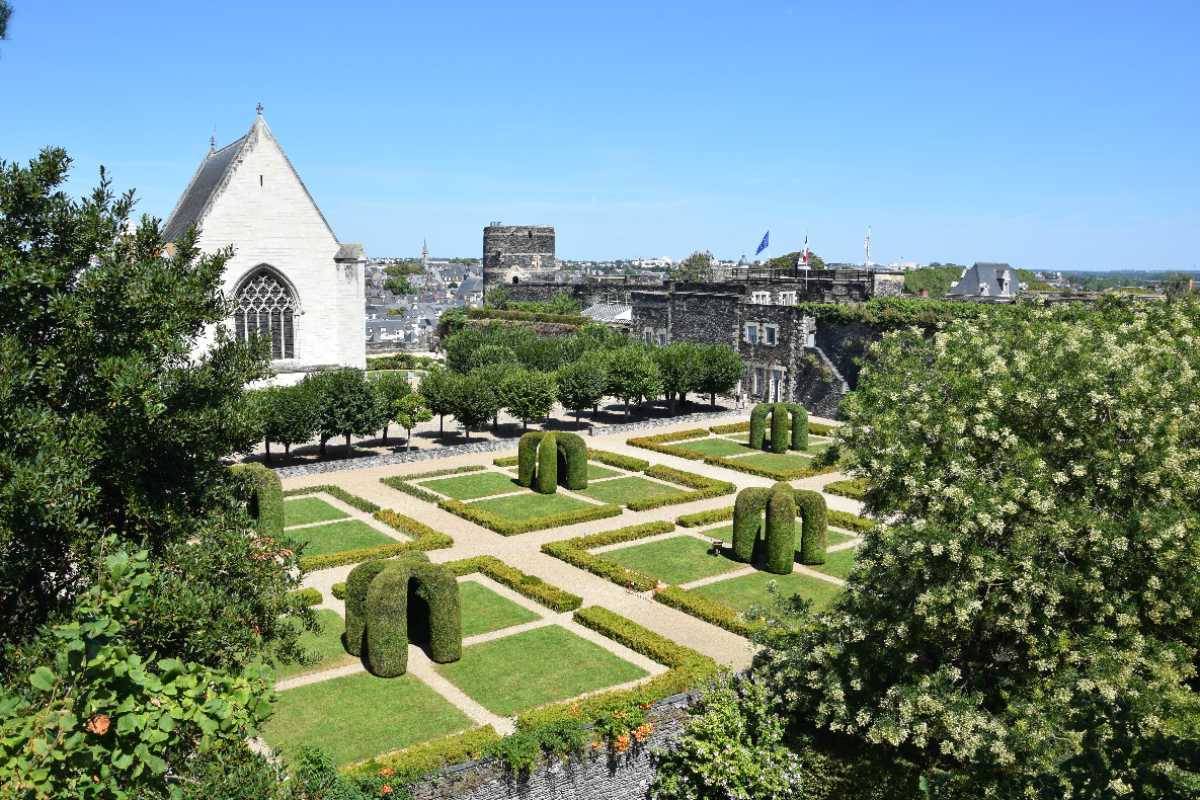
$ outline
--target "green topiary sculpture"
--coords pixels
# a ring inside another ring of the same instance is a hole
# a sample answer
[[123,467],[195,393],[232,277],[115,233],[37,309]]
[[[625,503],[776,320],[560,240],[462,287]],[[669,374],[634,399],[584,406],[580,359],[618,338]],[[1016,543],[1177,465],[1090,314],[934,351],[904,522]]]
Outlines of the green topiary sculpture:
[[789,403],[785,406],[790,413],[791,441],[791,449],[795,450],[804,451],[808,449],[808,413],[802,405]]
[[771,452],[781,454],[787,451],[789,444],[789,420],[785,405],[781,403],[771,405],[770,448]]
[[346,582],[346,624],[344,644],[348,652],[361,657],[368,671],[380,677],[393,677],[406,673],[409,638],[427,642],[430,658],[440,664],[461,658],[461,610],[457,582],[454,575],[442,565],[430,564],[422,554],[412,553],[393,560],[363,562],[352,570]]
[[518,483],[544,494],[554,494],[558,484],[572,490],[586,489],[588,484],[587,446],[583,439],[576,434],[567,432],[528,432],[521,437],[518,447]]
[[770,490],[766,508],[766,526],[765,551],[761,560],[767,571],[777,574],[790,574],[795,559],[796,545],[796,502],[793,489],[786,483],[781,482],[775,484]]
[[770,494],[768,489],[756,487],[742,489],[736,496],[734,510],[732,546],[734,559],[746,563],[752,562],[763,525],[762,514]]
[[824,564],[826,559],[828,532],[826,499],[818,492],[807,490],[796,490],[795,495],[796,510],[802,521],[800,552],[800,563],[808,565]]
[[[733,525],[733,558],[744,563],[753,563],[774,574],[789,574],[796,557],[796,516],[802,519],[800,561],[805,564],[824,564],[827,539],[827,516],[824,498],[817,492],[795,490],[786,482],[780,482],[768,489],[755,487],[744,489],[735,498]],[[765,526],[763,522],[764,509],[766,513]]]
[[247,497],[249,513],[256,524],[256,529],[260,535],[275,538],[281,536],[284,526],[283,493],[280,479],[274,471],[261,464],[252,463],[235,465],[229,469],[244,481],[243,485]]
[[539,431],[534,431],[523,434],[518,443],[518,483],[522,486],[532,489],[537,466],[537,451],[544,434]]
[[544,494],[555,494],[557,489],[557,469],[558,457],[556,435],[553,431],[544,434],[538,449],[537,460],[537,471],[535,477],[535,491]]
[[583,438],[577,434],[566,432],[556,432],[555,437],[557,448],[557,464],[559,481],[565,488],[576,491],[586,489],[588,484],[587,446]]
[[770,404],[757,404],[752,411],[750,422],[750,447],[756,449],[763,449],[766,430],[766,418],[771,409]]
[[[797,450],[808,450],[808,413],[802,406],[792,403],[756,404],[752,411],[750,423],[750,447],[757,449],[767,449],[775,453],[785,453],[788,449]],[[770,415],[770,436],[768,441],[766,434],[767,416]]]

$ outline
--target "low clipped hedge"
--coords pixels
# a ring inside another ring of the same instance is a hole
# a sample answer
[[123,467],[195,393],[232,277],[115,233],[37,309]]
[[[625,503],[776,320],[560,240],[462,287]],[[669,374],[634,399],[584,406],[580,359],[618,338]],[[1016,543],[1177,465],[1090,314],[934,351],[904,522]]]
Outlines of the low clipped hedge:
[[591,723],[636,703],[647,706],[667,697],[701,687],[723,670],[716,662],[700,653],[670,640],[627,618],[599,606],[590,606],[574,612],[576,622],[668,667],[668,671],[634,687],[603,692],[583,698],[531,709],[518,715],[516,724],[518,732],[534,731],[546,726],[572,721]]
[[383,770],[390,770],[394,781],[399,784],[415,782],[448,766],[479,758],[492,746],[502,738],[491,725],[486,725],[411,746],[402,750],[376,756],[368,760],[351,764],[342,768],[342,773],[354,777],[377,777]]
[[284,527],[283,493],[279,477],[274,471],[258,463],[233,465],[230,471],[241,479],[248,502],[248,511],[255,524],[258,534],[265,537],[276,538],[281,537]]
[[525,573],[493,556],[485,555],[449,562],[443,565],[457,576],[463,576],[478,572],[557,612],[565,612],[579,608],[582,604],[582,598],[535,576]]
[[411,541],[393,543],[321,555],[302,556],[298,562],[303,573],[349,564],[387,559],[408,552],[433,550],[451,547],[453,543],[452,538],[416,520],[388,509],[383,509],[374,513],[373,517],[395,529],[413,537]]
[[862,500],[865,496],[868,486],[867,480],[862,478],[854,478],[834,481],[825,485],[822,490],[828,493],[842,496],[858,500]]
[[680,431],[664,433],[649,436],[633,437],[627,440],[628,445],[650,450],[691,460],[701,460],[704,456],[690,450],[669,444],[671,442],[708,437],[707,429],[699,428]]
[[635,511],[648,510],[665,506],[692,502],[733,493],[737,488],[734,484],[661,465],[654,465],[643,471],[645,475],[688,487],[691,491],[676,495],[666,495],[634,500],[627,503],[628,508]]
[[641,472],[651,465],[649,461],[635,457],[603,450],[589,449],[588,454],[589,460],[617,468],[635,472]]
[[518,443],[518,454],[517,458],[518,470],[518,484],[527,488],[533,488],[534,479],[537,468],[538,448],[545,434],[539,431],[523,433]]
[[827,520],[828,524],[847,529],[856,531],[865,532],[872,530],[876,525],[874,520],[839,510],[827,509]]
[[685,527],[699,527],[733,519],[734,511],[733,506],[709,510],[682,515],[676,519],[676,524]]
[[669,521],[655,521],[585,536],[543,544],[541,550],[545,553],[626,588],[638,591],[647,591],[655,588],[658,584],[657,578],[623,566],[607,559],[602,555],[589,552],[591,548],[630,541],[670,532],[675,528]]
[[808,424],[809,433],[824,436],[829,436],[836,432],[839,426],[824,424],[810,421]]
[[412,481],[476,472],[486,468],[482,465],[464,465],[456,467],[438,469],[410,475],[402,476],[402,480]]
[[370,501],[350,493],[338,486],[330,484],[324,484],[302,488],[289,490],[283,493],[285,497],[289,497],[319,493],[325,493],[359,510],[372,514],[380,510],[379,506]]
[[346,595],[347,586],[346,582],[335,582],[331,588],[331,593],[334,598],[344,600]]
[[553,494],[557,492],[558,478],[558,458],[557,435],[551,431],[542,436],[537,447],[536,473],[533,477],[533,489],[540,494]]
[[408,482],[408,479],[396,476],[381,478],[380,481],[389,487],[430,503],[436,504],[441,500],[441,496],[414,484]]
[[802,564],[810,565],[825,564],[827,556],[828,530],[827,505],[824,498],[819,492],[808,490],[794,490],[795,511],[802,519],[801,543],[799,550],[799,559]]
[[440,508],[503,535],[515,535],[531,531],[574,524],[581,522],[617,516],[623,512],[620,506],[608,504],[590,506],[568,512],[523,520],[512,520],[455,499],[442,499],[436,502]]
[[741,636],[749,638],[757,626],[746,622],[735,609],[701,595],[693,593],[675,586],[669,586],[654,592],[654,599],[663,604],[681,611]]
[[828,473],[836,470],[838,465],[818,466],[808,466],[789,469],[775,469],[742,463],[743,459],[711,456],[703,459],[704,463],[776,480],[787,481]]
[[505,456],[503,457],[498,457],[493,459],[493,465],[500,467],[509,467],[518,465],[519,460],[519,456]]
[[306,587],[301,589],[292,591],[288,593],[289,600],[298,605],[303,606],[313,606],[321,603],[324,598],[318,589],[310,587]]
[[710,427],[708,430],[714,434],[723,434],[744,432],[748,432],[751,426],[749,421],[725,424]]

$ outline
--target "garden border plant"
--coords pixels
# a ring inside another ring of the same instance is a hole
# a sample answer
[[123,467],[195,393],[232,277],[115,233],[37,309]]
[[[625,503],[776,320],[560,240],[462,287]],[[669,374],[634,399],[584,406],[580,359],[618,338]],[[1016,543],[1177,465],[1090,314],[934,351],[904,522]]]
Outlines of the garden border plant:
[[389,509],[380,509],[373,514],[374,518],[394,529],[413,537],[411,541],[380,545],[374,547],[343,551],[323,555],[301,556],[299,563],[301,570],[306,573],[328,568],[366,561],[386,559],[407,552],[450,548],[454,543],[450,536],[434,529],[417,520]]
[[676,526],[666,521],[656,521],[624,527],[599,533],[546,543],[541,548],[542,552],[624,587],[637,591],[653,590],[658,584],[658,579],[636,570],[630,569],[605,558],[601,555],[588,552],[592,548],[632,541],[671,532]]
[[229,470],[242,479],[251,517],[255,522],[259,535],[278,539],[284,529],[284,514],[283,501],[285,496],[278,475],[272,470],[259,463],[233,464]]
[[481,555],[444,563],[445,567],[460,577],[478,572],[530,599],[560,613],[574,610],[582,606],[582,598],[542,579],[524,572],[493,556]]
[[565,526],[587,521],[617,516],[623,512],[620,506],[608,504],[598,504],[576,509],[566,512],[521,520],[513,520],[458,500],[446,498],[437,500],[436,504],[442,509],[502,535],[509,536],[554,527]]

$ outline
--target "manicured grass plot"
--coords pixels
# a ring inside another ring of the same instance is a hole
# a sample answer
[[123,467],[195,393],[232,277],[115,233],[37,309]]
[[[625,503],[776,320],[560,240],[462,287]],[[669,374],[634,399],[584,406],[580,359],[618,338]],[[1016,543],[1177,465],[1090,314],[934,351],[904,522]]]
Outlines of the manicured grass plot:
[[357,660],[346,652],[340,639],[344,629],[344,621],[337,612],[327,609],[321,609],[316,612],[319,628],[317,632],[306,631],[300,634],[298,644],[306,656],[304,663],[280,663],[275,665],[275,677],[280,680],[296,675],[318,671],[353,662]]
[[[706,536],[721,540],[727,545],[731,544],[733,528],[731,523],[721,527],[706,529],[701,532]],[[827,545],[831,546],[852,540],[857,537],[849,533],[829,528],[827,532]],[[799,539],[802,522],[798,517],[796,522],[797,530],[797,549],[799,549]]]
[[854,567],[857,552],[857,548],[846,549],[827,553],[825,565],[811,565],[811,569],[845,580]]
[[638,500],[683,494],[685,490],[636,476],[628,476],[590,484],[587,489],[580,491],[581,494],[605,503],[624,505],[634,500]]
[[360,520],[345,520],[288,531],[287,536],[305,544],[304,555],[320,555],[396,542],[397,540],[386,535]]
[[326,751],[339,766],[468,728],[472,724],[470,719],[426,685],[410,675],[384,679],[365,673],[351,675],[313,683],[279,693],[273,715],[263,729],[264,740],[287,757],[292,756],[303,746],[316,746]]
[[424,482],[419,485],[453,498],[465,501],[515,491],[520,491],[522,487],[509,475],[500,472],[485,471],[476,473]]
[[754,453],[754,450],[742,443],[718,437],[682,442],[673,444],[677,447],[706,456],[727,456]]
[[741,611],[745,611],[756,605],[768,606],[774,602],[768,586],[774,582],[778,590],[778,596],[783,597],[798,595],[810,601],[814,610],[820,610],[830,605],[842,590],[839,586],[821,579],[797,573],[782,575],[759,571],[754,573],[709,584],[689,591],[693,592]]
[[518,604],[502,596],[476,581],[467,580],[459,582],[463,638],[517,625],[537,619],[538,615]]
[[555,515],[588,507],[587,503],[558,493],[545,495],[530,491],[521,494],[473,502],[471,506],[517,521],[523,521],[545,516]]
[[683,535],[606,551],[601,554],[603,558],[653,576],[668,584],[681,584],[740,568],[744,565],[720,555],[711,555],[709,543],[691,536]]
[[739,464],[747,464],[766,469],[784,472],[790,470],[802,469],[812,466],[812,459],[798,453],[788,453],[780,454],[764,452],[759,452],[750,455],[742,456],[735,458]]
[[644,670],[557,625],[550,625],[464,648],[461,661],[436,666],[438,671],[448,680],[493,713],[508,716],[525,709],[641,678],[647,674]]
[[302,497],[286,500],[284,504],[284,511],[285,527],[311,523],[331,521],[346,518],[347,514],[321,499],[314,497]]
[[588,462],[588,472],[587,476],[589,481],[612,477],[622,474],[617,471],[594,463]]

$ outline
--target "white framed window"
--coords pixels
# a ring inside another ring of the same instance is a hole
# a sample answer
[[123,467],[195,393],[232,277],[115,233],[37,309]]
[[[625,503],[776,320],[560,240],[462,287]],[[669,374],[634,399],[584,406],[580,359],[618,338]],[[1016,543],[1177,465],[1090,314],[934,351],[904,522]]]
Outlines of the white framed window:
[[779,304],[788,305],[796,305],[797,293],[794,291],[784,291],[779,293]]
[[770,346],[775,346],[778,342],[778,325],[772,324],[765,324],[763,327],[763,343]]
[[765,305],[770,303],[770,291],[754,291],[751,297],[752,303]]
[[668,338],[666,329],[659,329],[657,333],[657,343],[661,346],[665,346],[668,342]]
[[750,344],[757,344],[759,340],[757,323],[746,323],[744,326],[744,340]]

